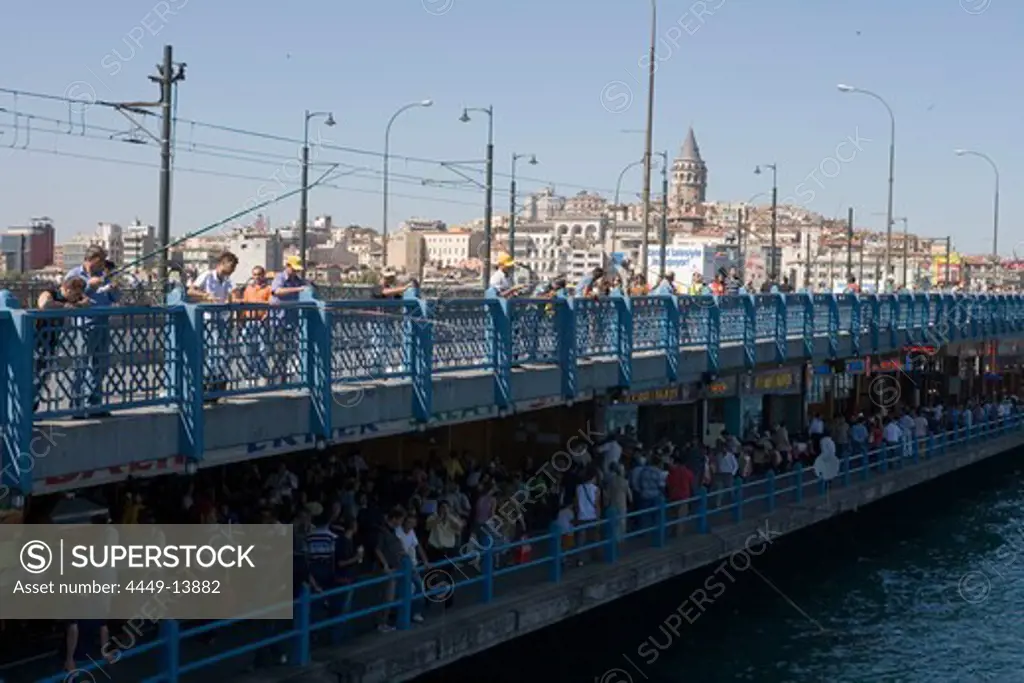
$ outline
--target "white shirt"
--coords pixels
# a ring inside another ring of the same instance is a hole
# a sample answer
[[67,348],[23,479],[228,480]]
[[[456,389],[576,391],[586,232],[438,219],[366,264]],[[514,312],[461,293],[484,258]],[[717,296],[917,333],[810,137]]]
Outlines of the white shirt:
[[915,429],[914,433],[916,438],[922,438],[928,436],[928,420],[923,415],[919,415],[915,421]]
[[894,422],[889,422],[885,427],[883,431],[883,435],[886,442],[893,444],[899,443],[902,439],[902,430],[898,424]]
[[579,512],[578,517],[580,521],[593,521],[598,519],[597,502],[599,491],[598,487],[592,483],[589,482],[577,485],[576,492],[577,504]]
[[403,528],[400,527],[395,529],[395,534],[402,544],[402,546],[411,561],[413,566],[417,566],[419,561],[418,554],[416,550],[419,544],[418,539],[414,530],[406,532]]
[[718,467],[718,472],[722,474],[735,475],[738,470],[738,461],[735,455],[731,451],[726,451],[725,453],[719,456],[717,465]]
[[497,269],[492,274],[490,278],[489,285],[492,288],[496,289],[499,293],[507,290],[511,288],[511,283],[506,273],[502,269]]
[[566,507],[561,509],[558,514],[556,522],[559,529],[564,535],[572,532],[575,516],[572,508]]
[[833,460],[836,459],[836,446],[834,440],[828,436],[824,436],[820,442],[820,453],[819,457]]
[[598,451],[603,457],[602,463],[603,471],[607,473],[610,469],[611,464],[620,462],[622,454],[622,450],[621,446],[616,440],[612,440],[598,447]]
[[824,433],[824,425],[823,421],[819,418],[813,418],[809,426],[809,434],[815,435]]
[[215,270],[211,270],[202,275],[195,283],[194,287],[206,293],[217,303],[227,303],[230,299],[230,295],[234,287],[230,277],[221,278]]
[[909,415],[903,415],[899,421],[899,425],[902,430],[908,433],[913,433],[915,426],[915,419]]

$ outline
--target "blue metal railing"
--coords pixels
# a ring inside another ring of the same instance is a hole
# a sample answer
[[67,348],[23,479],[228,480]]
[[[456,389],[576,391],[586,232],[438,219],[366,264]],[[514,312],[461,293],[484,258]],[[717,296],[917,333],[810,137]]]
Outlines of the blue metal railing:
[[[242,645],[191,661],[182,661],[181,646],[185,640],[237,625],[242,619],[222,620],[182,629],[176,620],[162,620],[157,639],[119,652],[118,662],[159,651],[161,672],[145,681],[152,683],[179,683],[184,673],[202,670],[241,655],[287,642],[290,647],[289,665],[299,667],[311,664],[312,636],[328,629],[336,632],[366,618],[382,620],[393,609],[398,630],[410,630],[415,603],[424,601],[443,602],[446,597],[476,585],[483,604],[494,600],[501,578],[545,566],[548,582],[561,583],[566,562],[595,556],[612,565],[623,555],[667,544],[668,539],[684,534],[703,534],[753,515],[772,513],[779,505],[798,504],[812,497],[826,495],[829,489],[842,489],[919,463],[946,458],[952,449],[971,447],[1004,436],[1024,433],[1024,414],[1011,414],[1003,418],[996,418],[869,451],[854,445],[839,454],[841,469],[830,482],[817,477],[813,471],[797,464],[791,472],[744,481],[737,476],[732,489],[700,490],[691,498],[624,513],[610,507],[602,519],[577,526],[567,533],[553,524],[548,533],[505,544],[493,535],[462,547],[461,554],[431,568],[431,572],[445,571],[444,581],[425,581],[406,557],[398,571],[379,575],[313,595],[305,585],[292,606],[292,622],[270,622],[271,636],[250,639]],[[355,609],[352,595],[379,595],[384,584],[395,581],[395,599]],[[532,549],[528,559],[503,567],[496,560],[527,544]],[[93,659],[79,671],[92,673],[107,665]],[[66,680],[66,672],[43,679],[39,683],[60,683]],[[563,543],[571,535],[577,539],[572,545]],[[322,610],[324,603],[336,606],[331,610]],[[274,611],[278,605],[260,611]]]
[[29,448],[34,420],[71,417],[153,406],[176,407],[181,413],[185,457],[202,459],[203,402],[229,396],[280,391],[308,391],[319,419],[314,436],[330,439],[331,394],[353,384],[397,378],[413,382],[413,414],[421,421],[431,416],[431,376],[470,369],[495,375],[495,401],[503,408],[509,399],[512,366],[540,362],[560,368],[565,399],[575,399],[577,364],[582,359],[611,358],[619,363],[619,386],[629,387],[633,353],[665,353],[669,381],[676,380],[680,351],[706,354],[706,364],[687,363],[717,373],[721,344],[742,345],[746,368],[754,367],[757,344],[775,343],[777,362],[787,361],[789,339],[804,339],[802,358],[810,358],[814,350],[813,337],[828,337],[829,356],[840,354],[839,339],[853,332],[855,323],[871,338],[865,346],[858,334],[848,353],[872,353],[918,342],[940,343],[1006,333],[1024,328],[1022,296],[885,295],[767,294],[720,297],[610,297],[599,299],[527,299],[506,301],[489,292],[486,298],[443,300],[317,301],[309,291],[293,305],[174,303],[166,306],[36,310],[21,309],[13,297],[0,291],[0,435],[0,485],[25,493],[31,492],[31,474],[11,465]]

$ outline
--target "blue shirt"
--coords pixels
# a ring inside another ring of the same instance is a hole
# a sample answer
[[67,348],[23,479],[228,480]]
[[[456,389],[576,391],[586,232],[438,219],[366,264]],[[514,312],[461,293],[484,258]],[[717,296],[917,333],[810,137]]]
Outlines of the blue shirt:
[[594,278],[591,276],[586,276],[578,283],[575,294],[577,297],[581,297],[586,296],[586,292],[588,288],[590,288],[594,281]]
[[868,431],[865,425],[861,423],[857,423],[852,426],[850,430],[850,438],[855,443],[862,444],[867,442],[868,438]]
[[276,303],[297,302],[299,299],[299,292],[279,295],[278,290],[282,288],[300,288],[306,286],[306,281],[297,275],[289,276],[284,272],[280,272],[275,277],[271,285],[271,290],[272,294],[271,303]]
[[[85,295],[94,306],[113,306],[120,298],[120,291],[112,285],[109,275],[105,270],[93,275],[87,274],[83,265],[70,269],[64,280],[80,279],[86,282]],[[103,280],[101,286],[97,288],[89,286],[88,282],[91,277],[99,277]]]

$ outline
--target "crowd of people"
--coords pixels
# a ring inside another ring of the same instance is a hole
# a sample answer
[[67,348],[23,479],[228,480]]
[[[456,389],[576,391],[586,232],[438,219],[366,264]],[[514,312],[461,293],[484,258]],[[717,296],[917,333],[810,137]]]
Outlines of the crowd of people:
[[[393,601],[406,587],[415,597],[412,621],[430,619],[430,610],[450,609],[457,595],[449,592],[442,600],[425,599],[424,573],[437,566],[455,578],[480,572],[479,550],[490,547],[496,568],[530,559],[529,539],[557,530],[568,566],[584,565],[598,554],[572,550],[607,538],[605,524],[594,524],[614,508],[619,516],[617,535],[656,524],[655,510],[664,502],[672,504],[672,535],[696,531],[692,501],[704,487],[712,511],[732,503],[737,478],[749,483],[768,474],[789,472],[799,463],[810,469],[818,459],[873,454],[869,459],[910,457],[912,441],[955,427],[964,428],[1019,412],[1016,396],[947,407],[900,408],[869,415],[811,416],[808,425],[748,425],[741,435],[723,431],[712,443],[695,435],[666,437],[653,444],[641,444],[631,427],[568,450],[572,461],[556,468],[530,454],[513,463],[466,451],[446,451],[432,444],[425,457],[400,470],[366,461],[359,451],[313,457],[305,454],[250,461],[182,477],[167,477],[109,485],[92,495],[116,523],[256,523],[292,525],[294,533],[294,586],[310,588],[320,617],[349,613],[357,602],[365,606]],[[90,622],[75,626],[66,666],[75,668],[75,646],[84,651],[118,633],[114,625]],[[329,599],[316,596],[369,577],[391,576],[380,586],[355,589]],[[392,610],[377,613],[374,626],[383,633],[395,629],[397,614]],[[286,656],[282,649],[261,649],[256,664],[277,664]],[[413,585],[401,587],[403,558],[413,566]],[[514,550],[503,547],[517,541],[527,541]]]

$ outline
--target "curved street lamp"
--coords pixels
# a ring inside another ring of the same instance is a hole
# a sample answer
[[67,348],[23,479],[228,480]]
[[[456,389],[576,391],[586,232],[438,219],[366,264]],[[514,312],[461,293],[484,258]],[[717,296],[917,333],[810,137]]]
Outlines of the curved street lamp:
[[331,112],[311,112],[306,109],[304,120],[304,142],[302,150],[300,214],[299,219],[300,247],[300,258],[301,264],[304,269],[306,264],[307,246],[308,198],[309,182],[308,178],[309,162],[309,126],[311,119],[319,117],[325,117],[324,124],[331,128],[336,122]]
[[383,196],[382,219],[382,265],[386,268],[388,259],[387,250],[388,222],[389,194],[389,144],[391,128],[397,118],[404,112],[414,108],[421,107],[425,108],[433,105],[433,100],[428,98],[420,101],[407,104],[396,110],[390,118],[386,127],[385,134],[383,165],[383,185],[382,192]]
[[[621,186],[624,176],[629,170],[646,162],[646,157],[627,165],[621,170],[616,183],[613,208],[614,212],[612,227],[612,253],[616,248],[616,243],[618,216],[621,210],[620,203],[620,194]],[[608,257],[606,253],[605,260],[607,266]]]
[[470,112],[485,113],[488,117],[488,133],[486,155],[485,201],[484,224],[484,256],[482,267],[483,286],[485,290],[489,286],[491,263],[492,234],[493,194],[493,154],[494,150],[493,137],[494,109],[493,105],[482,108],[464,108],[459,120],[464,123],[471,122]]
[[515,223],[517,211],[516,204],[517,185],[516,184],[516,166],[519,159],[528,158],[527,164],[536,165],[539,163],[535,154],[521,154],[513,153],[511,159],[510,201],[510,211],[508,228],[509,240],[509,255],[515,260]]
[[771,170],[772,174],[772,186],[771,195],[772,199],[771,220],[770,252],[769,269],[769,277],[771,281],[777,281],[778,277],[777,267],[778,265],[776,256],[777,232],[777,164],[774,163],[770,164],[765,164],[755,167],[754,172],[757,176],[763,173],[762,168]]
[[857,93],[865,95],[877,100],[885,107],[889,115],[891,127],[890,134],[887,209],[885,267],[887,277],[891,272],[892,231],[893,223],[893,202],[895,142],[895,119],[893,111],[889,104],[879,95],[871,91],[840,83],[837,87],[839,91],[846,93]]
[[998,260],[998,241],[999,207],[1000,175],[998,166],[988,154],[972,150],[958,149],[953,152],[958,156],[974,156],[982,158],[992,167],[995,176],[993,228],[993,244],[992,251],[994,259]]

